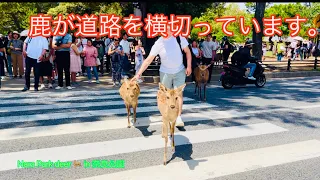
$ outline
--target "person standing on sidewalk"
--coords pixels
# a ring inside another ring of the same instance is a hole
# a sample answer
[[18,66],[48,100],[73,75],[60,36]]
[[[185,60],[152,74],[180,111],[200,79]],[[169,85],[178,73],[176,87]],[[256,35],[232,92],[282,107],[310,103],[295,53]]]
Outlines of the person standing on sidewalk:
[[122,47],[125,54],[124,55],[122,58],[122,62],[120,63],[122,68],[122,75],[123,77],[128,76],[128,74],[130,70],[131,66],[131,62],[129,61],[130,53],[130,44],[127,39],[128,37],[126,33],[123,35],[123,39],[120,42],[120,44]]
[[101,74],[102,77],[104,73],[104,62],[103,58],[105,54],[105,46],[104,42],[99,35],[98,38],[97,36],[94,42],[93,40],[93,46],[97,48],[98,56],[99,59],[101,64],[98,66],[97,67],[98,72],[102,73]]
[[[152,47],[149,55],[144,61],[139,71],[131,80],[131,82],[140,79],[141,75],[145,71],[155,58],[159,54],[161,59],[160,76],[160,81],[166,88],[170,89],[177,88],[184,84],[185,84],[186,76],[190,76],[192,72],[192,56],[186,38],[180,36],[181,44],[180,42],[181,47],[179,45],[177,39],[173,36],[171,31],[170,26],[167,26],[168,37],[160,37],[155,43]],[[179,113],[176,122],[176,126],[185,126],[181,118],[182,109],[183,103],[183,95],[179,100]],[[187,61],[187,70],[183,63],[183,56],[180,48],[186,53]]]
[[64,36],[56,36],[53,38],[52,47],[56,50],[55,52],[56,56],[56,60],[58,71],[58,86],[54,89],[59,90],[63,88],[63,71],[65,72],[66,88],[70,90],[73,88],[70,85],[70,48],[72,41],[72,36],[68,33]]
[[33,66],[34,77],[35,81],[34,90],[38,92],[39,80],[39,64],[43,59],[46,52],[49,48],[48,47],[48,42],[46,38],[42,36],[38,36],[34,37],[31,37],[33,38],[27,37],[26,39],[23,46],[23,55],[26,59],[26,63],[25,82],[25,86],[23,90],[22,91],[24,92],[29,90],[30,88],[30,77],[31,69]]
[[6,39],[5,38],[5,43],[4,43],[6,50],[7,58],[5,59],[7,70],[8,74],[9,72],[9,76],[12,80],[13,76],[12,67],[11,54],[11,50],[12,49],[8,48],[8,44],[10,47],[9,41],[13,39],[11,30],[9,33],[8,31],[8,35]]
[[111,59],[112,74],[113,86],[116,86],[121,85],[121,65],[120,67],[121,60],[124,55],[123,47],[119,44],[119,39],[115,37],[112,44],[109,46],[108,55],[110,55]]
[[19,77],[22,78],[23,73],[24,75],[23,59],[22,54],[23,42],[19,39],[20,35],[17,31],[14,31],[13,34],[13,39],[11,39],[8,43],[8,48],[10,48],[11,52],[11,61],[13,66],[13,70],[14,78],[17,78],[18,74],[18,68],[19,70]]
[[1,90],[1,82],[2,76],[5,76],[4,65],[5,67],[4,59],[5,61],[6,55],[6,51],[4,43],[0,40],[0,92]]
[[111,67],[111,56],[108,54],[109,48],[112,43],[112,39],[111,39],[107,37],[104,42],[105,44],[106,60],[106,73],[112,72]]
[[87,46],[83,49],[82,55],[86,57],[85,58],[84,64],[87,70],[88,82],[90,85],[92,82],[91,77],[92,79],[91,69],[92,67],[95,76],[96,78],[96,84],[100,84],[98,76],[97,67],[96,58],[98,57],[98,53],[97,49],[93,46],[93,44],[92,40],[88,40]]
[[[202,48],[201,49],[203,53],[203,57],[202,62],[206,65],[212,64],[214,63],[214,59],[213,52],[215,52],[219,46],[218,46],[219,44],[215,42],[212,41],[212,37],[209,33],[209,35],[207,35],[206,42],[205,40],[202,44]],[[209,72],[209,77],[208,82],[209,84],[211,80],[212,70],[213,66],[212,65],[208,68]]]

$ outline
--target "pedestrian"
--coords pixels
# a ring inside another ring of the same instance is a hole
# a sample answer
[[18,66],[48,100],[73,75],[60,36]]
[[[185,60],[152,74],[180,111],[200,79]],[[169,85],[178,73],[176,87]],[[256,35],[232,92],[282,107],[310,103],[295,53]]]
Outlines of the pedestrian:
[[118,38],[114,38],[113,42],[110,46],[108,52],[108,53],[111,57],[111,61],[112,73],[113,86],[120,85],[121,85],[121,65],[120,67],[121,60],[123,57],[124,56],[124,52],[123,47],[119,44],[119,40]]
[[52,38],[48,38],[48,45],[49,49],[46,52],[43,59],[39,64],[39,68],[40,84],[40,89],[38,90],[42,90],[45,89],[44,80],[44,76],[47,76],[48,82],[48,88],[52,89],[53,88],[52,83],[52,71],[53,67],[52,60],[53,62],[52,58],[53,58],[51,53],[50,52],[50,47],[52,42]]
[[[194,54],[197,64],[200,64],[201,62],[201,57],[202,53],[198,46],[197,42],[194,40],[192,42],[192,53]],[[196,68],[195,66],[193,70],[192,68],[192,79],[193,83],[195,83],[195,79],[194,70]]]
[[[191,75],[192,71],[192,56],[186,38],[180,36],[180,46],[178,43],[178,39],[171,35],[173,33],[170,28],[170,26],[167,26],[168,37],[160,37],[155,43],[152,47],[148,57],[144,61],[139,71],[131,80],[131,82],[140,79],[142,74],[148,67],[153,61],[156,56],[160,55],[161,60],[160,73],[160,81],[166,88],[170,89],[177,88],[185,84],[186,76]],[[176,122],[176,126],[185,126],[181,118],[182,109],[183,101],[183,95],[179,99],[179,111],[178,116]],[[183,61],[183,55],[181,51],[181,47],[186,54],[187,60],[187,70],[185,67]]]
[[94,74],[96,78],[96,84],[100,84],[97,69],[97,60],[98,54],[97,50],[93,45],[93,44],[92,40],[87,40],[87,45],[84,49],[82,53],[83,56],[85,56],[84,66],[85,66],[87,70],[88,82],[90,84],[92,83],[91,78],[92,74],[91,73],[91,67],[93,70]]
[[55,50],[56,58],[56,63],[58,71],[58,86],[54,89],[59,90],[63,88],[63,72],[64,70],[64,74],[66,86],[67,89],[71,90],[72,88],[70,85],[70,48],[72,41],[72,36],[68,33],[64,36],[55,36],[53,39],[52,45]]
[[4,45],[5,45],[7,57],[5,60],[7,71],[11,80],[13,77],[12,67],[11,54],[11,49],[9,48],[8,47],[9,44],[9,47],[13,44],[8,42],[13,39],[12,35],[13,37],[12,31],[9,31],[6,38],[5,39]]
[[80,85],[76,82],[76,74],[79,72],[81,72],[81,61],[80,57],[81,53],[78,48],[76,44],[79,42],[76,42],[80,40],[73,36],[72,39],[72,41],[70,53],[70,66],[71,78],[71,82],[72,86],[76,86]]
[[[213,41],[212,42],[212,37],[209,33],[209,35],[207,35],[206,39],[207,40],[202,43],[202,47],[201,49],[203,53],[203,57],[202,62],[206,65],[213,64],[214,62],[214,57],[213,52],[217,52],[215,51],[219,48],[219,44]],[[209,84],[211,80],[211,76],[213,67],[212,65],[208,68],[209,72],[209,77],[208,82]]]
[[104,42],[105,44],[106,60],[106,73],[112,72],[111,71],[111,58],[109,54],[108,55],[109,48],[112,43],[112,39],[107,37]]
[[5,76],[5,69],[4,71],[5,61],[4,63],[6,56],[6,51],[5,46],[3,42],[4,41],[0,41],[0,92],[1,90],[1,82],[2,76]]
[[97,65],[98,73],[99,71],[102,77],[104,73],[104,63],[103,58],[105,54],[105,46],[104,42],[101,38],[100,36],[97,36],[95,40],[94,42],[93,40],[93,46],[97,48],[98,56],[100,63],[100,64],[98,67]]
[[[142,46],[142,42],[140,41],[141,42],[134,41],[134,44],[133,44],[135,51],[134,50],[135,54],[135,67],[136,73],[139,71],[144,60],[145,51],[143,47]],[[141,78],[136,81],[139,83],[143,82]]]
[[125,33],[124,32],[123,38],[120,42],[121,47],[122,46],[124,53],[124,55],[121,62],[122,74],[123,77],[127,77],[129,76],[129,72],[131,68],[131,63],[129,59],[130,55],[130,44],[127,39],[128,39],[128,35]]
[[27,37],[24,43],[23,48],[23,55],[26,59],[26,63],[25,82],[25,86],[23,90],[22,91],[24,92],[29,90],[30,88],[30,78],[31,68],[33,68],[35,82],[34,86],[34,90],[38,92],[39,80],[39,64],[43,59],[45,54],[48,49],[48,42],[46,38],[42,36],[37,36],[35,37]]
[[19,70],[19,77],[22,78],[23,73],[24,75],[23,59],[22,55],[23,41],[20,40],[20,34],[16,31],[14,31],[13,34],[13,39],[9,40],[8,44],[8,48],[10,48],[11,52],[11,60],[13,67],[13,72],[14,78],[17,78],[18,74],[18,68]]
[[230,55],[232,46],[229,41],[226,35],[225,37],[224,35],[223,40],[223,44],[221,49],[223,50],[223,64],[228,64],[228,60]]
[[279,43],[276,44],[277,56],[277,61],[281,62],[282,58],[284,55],[286,48],[285,50],[285,45],[281,39],[279,42]]

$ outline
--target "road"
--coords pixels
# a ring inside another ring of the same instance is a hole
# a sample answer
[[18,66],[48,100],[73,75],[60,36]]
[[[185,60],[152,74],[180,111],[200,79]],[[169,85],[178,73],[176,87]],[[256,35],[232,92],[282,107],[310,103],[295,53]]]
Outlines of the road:
[[[225,90],[217,84],[210,85],[207,91],[207,102],[200,102],[193,94],[193,84],[187,85],[184,95],[184,110],[182,118],[185,122],[185,128],[176,130],[175,138],[176,144],[176,152],[172,152],[168,143],[168,165],[163,167],[164,139],[161,138],[161,121],[155,101],[157,86],[142,86],[137,117],[138,124],[134,127],[127,129],[126,111],[117,89],[104,87],[84,91],[80,88],[69,91],[45,91],[37,93],[31,91],[26,93],[5,91],[0,92],[0,180],[41,179],[74,179],[149,180],[153,179],[202,180],[212,179],[223,180],[279,180],[305,180],[320,180],[320,123],[319,119],[320,111],[320,81],[318,77],[308,78],[279,79],[268,81],[265,87],[260,89],[250,85],[246,87],[236,87],[230,90]],[[99,160],[110,163],[114,160],[119,163],[125,163],[123,168],[93,168],[95,160]],[[50,162],[37,168],[31,168],[37,160]],[[74,160],[80,162],[80,166],[74,166]],[[26,163],[21,164],[22,160]]]

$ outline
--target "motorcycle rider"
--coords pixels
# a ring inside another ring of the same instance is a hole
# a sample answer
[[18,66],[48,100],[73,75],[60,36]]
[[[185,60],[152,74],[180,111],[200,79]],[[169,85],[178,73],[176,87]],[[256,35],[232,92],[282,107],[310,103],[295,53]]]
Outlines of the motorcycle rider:
[[250,72],[248,76],[248,79],[252,80],[256,80],[257,79],[253,77],[253,74],[256,68],[256,64],[251,62],[254,58],[252,57],[250,52],[254,43],[250,40],[248,42],[247,40],[244,47],[240,49],[241,57],[241,62],[242,63],[238,64],[244,68],[250,68]]

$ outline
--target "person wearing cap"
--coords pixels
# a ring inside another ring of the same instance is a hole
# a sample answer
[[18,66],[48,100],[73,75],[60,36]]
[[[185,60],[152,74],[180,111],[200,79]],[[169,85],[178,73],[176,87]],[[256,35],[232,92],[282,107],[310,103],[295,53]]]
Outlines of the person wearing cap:
[[248,79],[252,80],[256,80],[253,76],[253,74],[256,68],[256,64],[254,63],[250,63],[250,61],[252,58],[251,53],[250,55],[251,48],[252,50],[252,46],[254,43],[250,40],[245,43],[245,47],[242,48],[241,52],[243,59],[242,57],[242,62],[243,68],[250,68],[250,73],[249,71]]
[[10,48],[11,52],[11,59],[13,67],[13,72],[14,78],[17,78],[18,72],[18,68],[19,70],[19,75],[21,79],[23,74],[24,74],[23,59],[22,55],[23,41],[20,40],[20,35],[17,31],[13,31],[13,39],[9,40],[7,47],[8,48]]

